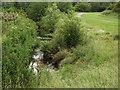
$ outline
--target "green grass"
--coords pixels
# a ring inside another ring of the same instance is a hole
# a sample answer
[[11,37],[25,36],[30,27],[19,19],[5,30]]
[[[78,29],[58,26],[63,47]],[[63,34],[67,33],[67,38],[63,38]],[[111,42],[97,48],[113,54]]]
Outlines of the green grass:
[[[87,13],[83,15],[81,19],[82,19],[82,23],[87,34],[89,38],[92,38],[90,46],[91,44],[93,48],[91,49],[97,54],[91,54],[87,52],[86,51],[86,56],[83,58],[82,59],[84,59],[84,61],[81,61],[81,58],[78,61],[74,64],[67,64],[62,67],[57,71],[53,71],[48,73],[48,75],[44,77],[46,80],[42,86],[37,86],[40,87],[44,87],[49,88],[47,87],[54,88],[117,88],[118,86],[118,41],[113,39],[113,36],[109,35],[111,34],[106,34],[107,31],[108,33],[109,32],[113,35],[117,33],[117,18],[101,16],[99,14],[101,13]],[[104,33],[98,32],[102,29],[104,29],[106,32],[104,32]],[[102,20],[108,20],[112,22],[110,22],[100,21]],[[85,47],[89,50],[92,50],[88,47]],[[94,19],[96,18],[100,20],[98,20]],[[87,61],[86,63],[86,60],[89,60],[89,62]],[[42,80],[41,78],[41,81],[44,81],[44,79]],[[78,50],[79,50],[79,48],[75,49]],[[50,79],[47,78],[50,77]],[[84,49],[84,46],[83,47]],[[92,56],[93,55],[95,56]]]
[[103,16],[99,14],[101,13],[85,13],[81,18],[82,22],[83,22],[90,25],[91,26],[97,29],[101,29],[109,32],[113,34],[114,35],[118,33],[118,18],[117,17],[113,17]]

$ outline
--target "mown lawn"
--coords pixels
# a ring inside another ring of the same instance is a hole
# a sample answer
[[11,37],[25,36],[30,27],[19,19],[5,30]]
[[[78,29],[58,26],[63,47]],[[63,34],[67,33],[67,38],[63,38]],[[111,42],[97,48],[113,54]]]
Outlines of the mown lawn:
[[104,16],[99,13],[85,13],[82,17],[81,19],[83,23],[84,21],[87,25],[88,24],[97,29],[102,29],[111,33],[114,35],[118,33],[118,17],[109,17],[111,16],[107,17],[109,16]]

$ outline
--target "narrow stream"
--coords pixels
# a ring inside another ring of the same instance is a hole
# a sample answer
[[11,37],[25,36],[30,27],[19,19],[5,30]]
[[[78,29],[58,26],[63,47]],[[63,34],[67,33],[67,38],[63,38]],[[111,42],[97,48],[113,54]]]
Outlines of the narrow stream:
[[[29,69],[32,69],[34,74],[37,75],[38,73],[38,69],[42,71],[54,71],[52,64],[47,64],[49,65],[44,64],[42,60],[44,59],[44,53],[38,48],[34,50],[36,54],[31,57],[35,60],[33,61],[31,61],[29,65]],[[51,40],[49,39],[51,38],[41,37],[37,37],[37,39]]]

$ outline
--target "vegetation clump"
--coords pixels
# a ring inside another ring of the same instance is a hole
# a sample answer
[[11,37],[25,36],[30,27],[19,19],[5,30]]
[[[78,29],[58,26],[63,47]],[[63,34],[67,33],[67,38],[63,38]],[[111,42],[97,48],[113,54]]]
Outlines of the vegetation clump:
[[[7,21],[3,17],[3,46],[2,50],[3,62],[3,66],[2,71],[5,73],[2,73],[3,87],[4,88],[10,88],[25,87],[29,87],[32,83],[30,82],[32,82],[34,78],[30,71],[29,72],[28,67],[30,60],[30,52],[32,51],[32,47],[37,43],[36,36],[36,28],[37,28],[35,23],[31,20],[30,19],[26,19],[26,17],[21,16],[17,13],[18,15],[15,20]],[[6,17],[6,19],[8,15],[9,16],[8,14]]]
[[27,9],[26,12],[28,16],[28,18],[29,18],[35,21],[39,21],[41,18],[41,17],[45,15],[45,12],[47,5],[48,7],[47,3],[43,2],[41,3],[33,2],[35,3],[30,3],[30,4]]
[[89,12],[91,9],[91,4],[89,3],[77,3],[75,6],[75,10],[81,12]]
[[58,21],[60,18],[62,14],[61,13],[59,9],[58,9],[56,4],[54,3],[52,4],[51,4],[46,8],[45,12],[45,16],[43,16],[39,22],[38,26],[39,25],[40,26],[39,31],[40,35],[42,35],[52,33],[55,31],[55,26]]
[[[57,2],[58,9],[62,12],[63,12],[67,13],[73,9],[72,4],[71,2],[59,2],[58,4]],[[63,9],[63,7],[64,7],[64,8]]]

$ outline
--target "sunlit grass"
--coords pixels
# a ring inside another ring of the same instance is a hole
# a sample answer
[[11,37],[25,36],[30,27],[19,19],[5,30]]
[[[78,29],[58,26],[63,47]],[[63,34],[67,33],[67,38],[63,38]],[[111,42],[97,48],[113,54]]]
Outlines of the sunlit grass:
[[92,26],[93,27],[97,28],[98,29],[102,29],[111,33],[114,35],[118,33],[118,18],[117,17],[113,17],[103,16],[99,14],[101,13],[85,13],[81,18],[82,21]]
[[[84,61],[81,61],[81,58],[77,60],[78,61],[74,64],[68,64],[64,65],[57,71],[49,72],[49,73],[46,77],[46,79],[49,75],[51,77],[49,82],[46,82],[46,84],[43,84],[42,87],[59,88],[117,88],[118,86],[118,41],[113,39],[115,38],[114,37],[108,34],[106,34],[106,32],[110,32],[113,35],[117,33],[117,22],[116,24],[117,19],[115,18],[99,16],[99,13],[88,13],[84,15],[83,14],[82,20],[84,28],[89,37],[92,38],[91,43],[91,44],[93,48],[92,50],[94,50],[96,54],[95,56],[91,56],[95,54],[90,54],[87,52],[86,51],[86,56],[84,57]],[[104,29],[105,32],[104,33],[98,32],[102,29]],[[111,21],[112,22],[99,21],[102,20],[102,19]],[[101,20],[95,20],[93,17],[99,18]],[[76,50],[79,50],[79,48],[76,48]],[[86,49],[90,50],[92,49],[88,48]],[[87,61],[86,63],[86,60],[90,60],[89,62]],[[91,58],[91,59],[88,58],[92,57]],[[42,86],[37,86],[40,87]]]

